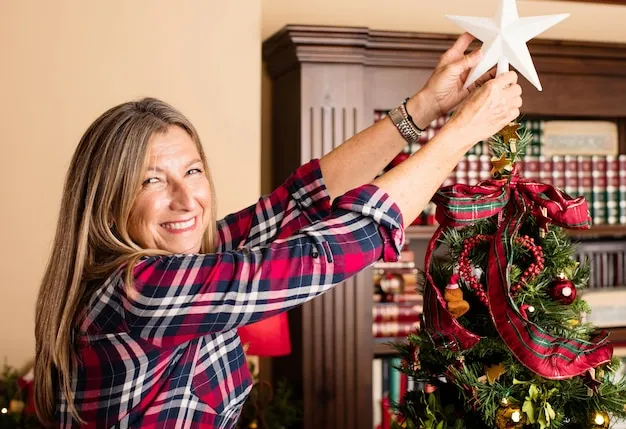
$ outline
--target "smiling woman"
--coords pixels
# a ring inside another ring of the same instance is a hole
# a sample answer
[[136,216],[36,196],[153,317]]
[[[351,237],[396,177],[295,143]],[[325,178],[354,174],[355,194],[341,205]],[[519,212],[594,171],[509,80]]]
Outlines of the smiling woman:
[[179,254],[188,253],[200,253],[202,246],[204,233],[214,220],[211,215],[212,197],[209,177],[205,172],[207,168],[199,153],[197,145],[186,131],[179,126],[171,125],[164,132],[155,134],[150,140],[149,145],[148,165],[142,183],[131,210],[129,221],[129,234],[141,247],[160,249]]
[[[446,53],[424,89],[403,102],[388,119],[367,128],[325,156],[298,167],[282,185],[247,208],[216,222],[215,194],[200,139],[190,122],[172,107],[154,98],[125,103],[106,111],[88,128],[77,148],[68,171],[52,254],[40,288],[36,314],[35,404],[40,419],[49,426],[62,427],[234,428],[251,388],[251,378],[237,329],[286,311],[311,300],[381,259],[396,262],[404,242],[403,217],[414,219],[466,151],[476,142],[494,134],[519,114],[521,88],[513,71],[494,78],[487,72],[473,92],[463,88],[464,77],[481,56],[479,52],[463,55],[473,38],[466,34]],[[418,153],[381,177],[375,177],[410,140],[414,142],[423,126],[462,102],[454,118]]]

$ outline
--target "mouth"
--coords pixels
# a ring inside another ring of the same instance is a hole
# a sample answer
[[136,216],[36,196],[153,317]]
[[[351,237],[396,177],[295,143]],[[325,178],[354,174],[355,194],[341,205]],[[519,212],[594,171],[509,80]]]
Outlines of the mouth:
[[196,216],[190,219],[163,223],[159,225],[169,232],[174,233],[181,233],[189,231],[194,229],[196,225]]

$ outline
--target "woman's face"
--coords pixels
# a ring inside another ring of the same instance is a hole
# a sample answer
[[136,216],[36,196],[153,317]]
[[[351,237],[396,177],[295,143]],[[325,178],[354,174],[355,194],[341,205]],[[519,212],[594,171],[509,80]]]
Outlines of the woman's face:
[[209,181],[195,143],[183,128],[171,125],[166,132],[153,135],[149,143],[148,167],[143,176],[143,182],[134,202],[129,219],[129,233],[132,239],[144,248],[156,248],[177,254],[188,253],[196,253],[200,251],[204,233],[210,220],[210,209],[211,199]]

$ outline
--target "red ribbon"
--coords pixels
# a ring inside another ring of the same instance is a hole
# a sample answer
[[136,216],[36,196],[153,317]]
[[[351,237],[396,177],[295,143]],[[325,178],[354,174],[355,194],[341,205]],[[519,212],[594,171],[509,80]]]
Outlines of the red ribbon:
[[480,337],[466,329],[447,311],[446,304],[440,291],[434,284],[430,271],[432,257],[445,228],[470,225],[476,221],[499,215],[498,229],[491,243],[487,276],[489,311],[495,326],[504,343],[518,360],[532,371],[543,377],[551,379],[563,379],[582,374],[592,368],[611,360],[612,346],[608,343],[606,334],[602,334],[591,341],[572,340],[553,336],[524,317],[514,302],[509,292],[507,248],[512,248],[512,242],[527,216],[531,214],[536,217],[540,226],[550,223],[570,229],[588,229],[590,225],[587,203],[582,197],[572,198],[551,185],[520,178],[515,174],[508,180],[489,180],[474,186],[459,184],[443,188],[432,199],[437,205],[437,216],[440,226],[431,239],[425,256],[426,284],[424,294],[424,330],[437,346],[457,350],[470,348],[480,341]]

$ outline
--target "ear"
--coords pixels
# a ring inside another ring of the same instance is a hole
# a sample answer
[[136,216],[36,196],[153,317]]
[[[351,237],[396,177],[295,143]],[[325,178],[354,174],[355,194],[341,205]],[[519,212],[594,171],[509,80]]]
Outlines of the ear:
[[110,214],[107,217],[107,224],[110,229],[113,229],[115,226],[115,222],[114,217],[112,213],[108,213]]

